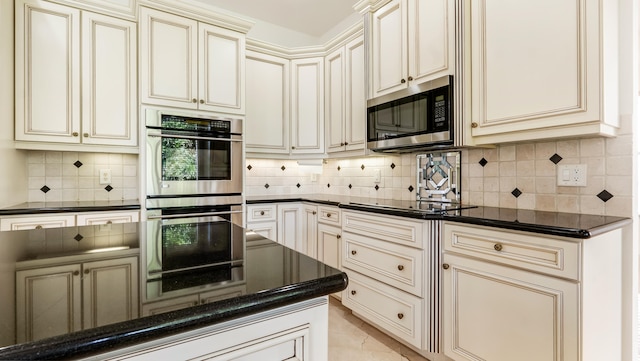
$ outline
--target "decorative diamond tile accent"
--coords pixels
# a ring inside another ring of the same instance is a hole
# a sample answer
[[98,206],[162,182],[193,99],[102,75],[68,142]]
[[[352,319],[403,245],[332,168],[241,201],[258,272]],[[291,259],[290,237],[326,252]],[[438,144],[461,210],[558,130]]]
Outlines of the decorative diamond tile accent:
[[300,188],[301,186],[300,182],[299,184],[298,182],[296,185],[297,188]]
[[353,185],[352,187],[352,184],[349,184],[348,187],[350,189],[352,189]]
[[361,166],[362,171],[363,170],[365,169],[365,165],[363,163]]
[[41,191],[46,194],[47,192],[51,190],[48,186],[45,185],[41,188],[40,189]]
[[84,238],[82,235],[78,234],[74,237],[75,240],[79,242],[80,241]]
[[281,170],[283,171],[287,168],[284,166],[285,165],[281,166]]
[[377,185],[374,187],[376,191],[379,190],[380,187]]
[[414,187],[410,185],[408,188],[409,192],[413,192],[414,188]]
[[484,158],[482,158],[479,162],[479,164],[483,167],[489,162]]
[[391,169],[395,169],[396,165],[393,163],[390,165]]
[[251,170],[253,167],[250,165],[248,165],[247,168],[249,170]]
[[557,153],[555,154],[548,159],[555,164],[558,164],[563,158],[559,155]]
[[606,190],[603,190],[596,196],[604,202],[606,202],[612,198],[613,198],[613,195]]
[[330,188],[330,184],[328,182],[327,187]]
[[339,167],[338,165],[337,170],[340,171],[341,169],[340,165]]
[[113,188],[113,187],[109,185],[107,185],[104,189],[108,192],[109,192],[114,189]]
[[268,183],[267,183],[263,186],[267,189],[270,187]]
[[77,161],[73,163],[75,167],[76,166],[78,168],[79,168],[84,164],[78,160]]
[[514,197],[518,198],[522,193],[522,191],[521,191],[517,188],[515,188],[511,193]]

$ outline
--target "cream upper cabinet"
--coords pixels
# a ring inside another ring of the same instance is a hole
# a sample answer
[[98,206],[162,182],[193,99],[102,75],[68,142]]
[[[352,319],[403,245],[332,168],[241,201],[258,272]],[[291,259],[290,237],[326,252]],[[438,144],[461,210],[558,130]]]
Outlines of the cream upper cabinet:
[[[16,53],[16,124],[15,135],[17,148],[87,151],[137,152],[137,128],[136,23],[43,1],[19,0],[16,4]],[[123,147],[102,147],[106,145]],[[74,145],[65,147],[64,143]]]
[[555,137],[601,135],[614,136],[618,125],[617,72],[616,6],[608,6],[608,2],[593,0],[560,2],[549,0],[530,2],[497,2],[472,0],[466,4],[470,6],[470,31],[466,45],[470,50],[471,121],[473,141],[477,144],[535,140]]
[[324,57],[312,57],[310,58],[295,59],[291,61],[291,154],[324,153]]
[[336,49],[325,57],[325,90],[326,94],[325,101],[326,145],[328,153],[340,152],[354,150],[364,150],[366,121],[365,56],[364,37],[361,36]]
[[289,111],[289,76],[290,72],[289,67],[290,61],[284,58],[248,50],[246,56],[246,123],[245,140],[247,152],[262,152],[270,154],[289,154],[290,150],[289,135],[290,124]]
[[454,74],[455,60],[455,19],[454,2],[445,0],[392,0],[372,14],[371,24],[372,38],[371,44],[372,54],[371,64],[372,68],[371,97],[375,97],[408,87],[441,76]]
[[142,7],[140,11],[141,44],[140,48],[141,60],[140,74],[141,90],[141,99],[143,103],[237,114],[244,114],[244,83],[245,35],[241,33],[180,16],[148,8]]

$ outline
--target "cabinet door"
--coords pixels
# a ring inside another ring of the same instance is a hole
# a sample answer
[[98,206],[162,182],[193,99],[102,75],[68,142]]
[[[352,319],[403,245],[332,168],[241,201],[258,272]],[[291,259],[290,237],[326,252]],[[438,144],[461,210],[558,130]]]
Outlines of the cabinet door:
[[291,154],[324,153],[324,83],[323,58],[319,57],[314,58],[298,59],[291,61],[291,68],[292,74],[291,79],[292,83],[291,106],[292,111],[291,120]]
[[277,241],[277,224],[274,220],[270,222],[265,222],[247,223],[247,229],[252,231],[270,240]]
[[163,12],[141,7],[139,17],[140,35],[140,82],[141,102],[144,103],[195,109],[198,107],[198,56],[198,23],[194,20]]
[[444,254],[444,291],[444,354],[457,361],[480,360],[510,361],[515,360],[579,360],[580,335],[579,330],[579,283],[532,273],[453,255]]
[[104,225],[118,223],[123,223],[138,222],[139,218],[139,214],[136,210],[131,212],[106,212],[86,213],[78,214],[76,218],[76,223],[78,226],[91,225]]
[[345,123],[344,127],[345,131],[345,150],[364,150],[366,131],[366,101],[365,56],[364,37],[359,37],[346,44],[345,49],[345,63],[346,67],[345,78]]
[[204,23],[199,23],[199,48],[198,53],[200,68],[199,78],[198,105],[200,110],[218,111],[239,114],[244,114],[244,82],[245,38],[243,34]]
[[135,146],[137,142],[137,68],[136,64],[137,44],[136,23],[88,12],[82,12],[82,83],[83,95],[82,118],[82,142],[88,144]]
[[407,5],[407,0],[393,0],[373,13],[372,26],[373,33],[372,36],[373,42],[372,46],[373,52],[372,64],[373,70],[372,88],[374,97],[402,89],[406,88],[408,79],[406,77],[408,73],[406,57],[407,51],[407,17],[406,13]]
[[277,235],[277,242],[289,248],[299,251],[305,247],[302,242],[303,234],[302,230],[301,205],[297,203],[292,203],[288,204],[278,204],[278,217],[277,222],[278,226]]
[[290,86],[289,81],[289,60],[282,58],[251,51],[247,51],[246,60],[246,122],[245,143],[247,152],[278,153],[288,154],[290,150],[289,135],[290,122],[289,111]]
[[16,72],[15,85],[16,119],[15,136],[16,140],[70,143],[79,143],[80,117],[80,10],[47,2],[34,0],[17,0],[15,4],[15,68]]
[[418,83],[444,75],[454,74],[455,40],[455,11],[454,6],[455,2],[447,0],[408,0],[408,37],[408,73],[414,83]]
[[138,257],[128,257],[119,259],[90,262],[82,264],[83,272],[82,284],[83,290],[83,320],[84,328],[90,328],[133,319],[138,317]]
[[345,62],[344,47],[340,47],[325,57],[325,66],[326,116],[327,152],[343,151],[345,144],[344,124],[345,120]]
[[317,250],[317,259],[326,264],[337,269],[342,269],[341,260],[341,228],[324,224],[318,224],[318,233],[317,237],[318,241]]
[[16,326],[18,343],[27,342],[81,330],[82,326],[80,265],[72,265],[49,267],[16,272]]
[[[606,57],[601,54],[601,43],[607,34],[601,32],[600,25],[608,20],[601,13],[601,2],[596,0],[561,2],[545,0],[541,2],[529,3],[473,1],[471,7],[471,114],[474,127],[471,131],[477,142],[547,139],[552,135],[561,136],[578,136],[588,129],[593,135],[616,132],[600,123],[610,121],[601,112],[601,99],[606,99],[602,93],[608,84],[600,79],[600,64]],[[584,129],[568,127],[583,123]]]
[[317,206],[305,204],[303,207],[303,213],[302,217],[303,223],[301,228],[302,230],[302,235],[301,244],[304,246],[301,252],[312,258],[317,258],[317,238],[318,234],[317,231],[318,223]]

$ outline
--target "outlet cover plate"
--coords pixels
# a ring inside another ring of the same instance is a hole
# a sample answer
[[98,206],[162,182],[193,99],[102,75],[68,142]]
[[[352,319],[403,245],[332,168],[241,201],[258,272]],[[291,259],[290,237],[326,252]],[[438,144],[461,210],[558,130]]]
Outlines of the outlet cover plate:
[[587,164],[576,164],[572,165],[559,165],[557,168],[557,186],[579,186],[583,187],[587,185],[586,181],[587,177]]

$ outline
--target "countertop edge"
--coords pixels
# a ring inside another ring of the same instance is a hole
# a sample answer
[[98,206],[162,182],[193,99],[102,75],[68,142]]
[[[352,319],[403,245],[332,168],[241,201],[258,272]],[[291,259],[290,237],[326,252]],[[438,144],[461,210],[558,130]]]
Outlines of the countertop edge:
[[66,213],[72,212],[74,213],[95,212],[114,211],[137,210],[141,209],[140,205],[130,204],[132,205],[114,205],[92,206],[65,206],[30,208],[10,208],[0,209],[0,216],[28,215],[39,214]]
[[32,360],[74,358],[91,356],[192,330],[282,307],[344,290],[347,286],[348,280],[346,273],[341,273],[314,280],[219,301],[190,308],[141,318],[65,335],[58,336],[39,341],[0,348],[0,360]]

